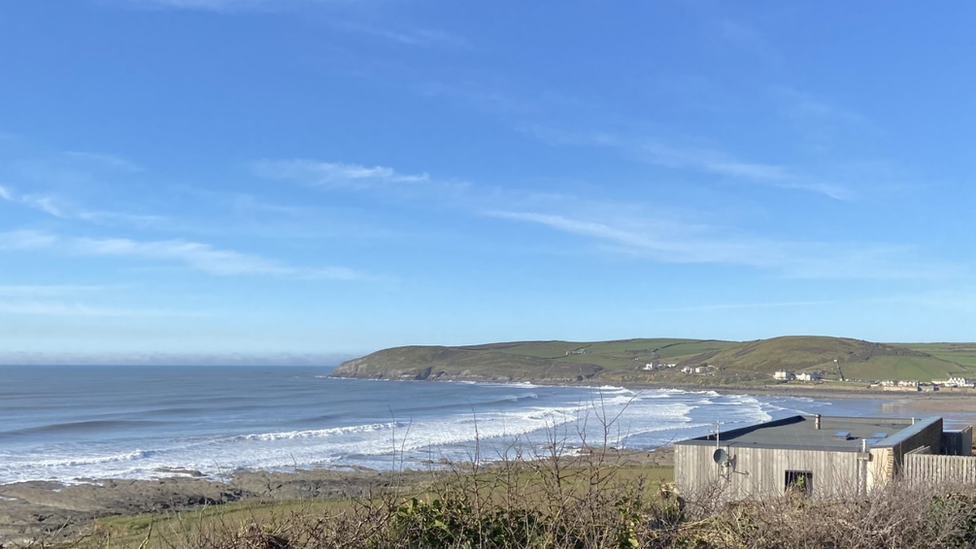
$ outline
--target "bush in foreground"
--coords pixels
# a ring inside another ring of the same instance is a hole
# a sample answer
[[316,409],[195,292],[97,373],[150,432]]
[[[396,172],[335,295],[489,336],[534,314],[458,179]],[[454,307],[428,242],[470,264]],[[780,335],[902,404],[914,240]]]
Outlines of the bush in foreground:
[[[707,493],[677,496],[669,486],[651,482],[627,468],[621,468],[592,456],[566,464],[564,459],[545,462],[511,462],[485,470],[474,467],[435,476],[429,486],[409,497],[394,490],[350,503],[345,509],[328,512],[298,512],[232,522],[218,520],[147,534],[141,546],[174,549],[418,549],[435,548],[494,549],[765,548],[850,548],[854,549],[976,547],[976,490],[972,487],[918,486],[895,483],[866,497],[814,500],[795,493],[757,501],[722,503]],[[103,548],[119,547],[108,539],[92,537],[84,545]]]

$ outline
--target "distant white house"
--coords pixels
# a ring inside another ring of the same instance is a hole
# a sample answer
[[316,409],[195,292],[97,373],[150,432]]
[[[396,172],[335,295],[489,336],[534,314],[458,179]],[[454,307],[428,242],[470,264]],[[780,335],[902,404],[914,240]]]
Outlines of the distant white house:
[[803,381],[820,381],[822,378],[820,374],[811,372],[801,372],[795,376],[796,380]]
[[686,366],[681,369],[681,372],[688,374],[694,373],[694,369],[689,366]]
[[673,368],[678,365],[675,363],[661,363],[649,362],[644,365],[642,369],[646,371],[650,371],[659,370],[667,368]]
[[699,366],[695,368],[694,369],[694,373],[699,374],[703,374],[709,372],[712,366],[706,365],[703,366]]
[[943,384],[947,387],[968,387],[970,388],[976,386],[976,379],[972,378],[956,377],[952,377]]
[[792,381],[796,379],[794,372],[790,371],[776,371],[773,376],[776,380]]

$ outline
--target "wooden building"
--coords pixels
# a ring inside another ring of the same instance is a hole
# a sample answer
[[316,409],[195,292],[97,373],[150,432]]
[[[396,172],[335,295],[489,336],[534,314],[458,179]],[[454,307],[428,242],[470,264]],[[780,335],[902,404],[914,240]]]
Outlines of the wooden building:
[[675,443],[675,480],[679,490],[688,496],[699,493],[724,499],[743,499],[782,494],[788,490],[796,490],[814,497],[861,494],[883,485],[902,472],[906,454],[924,448],[932,454],[942,454],[943,418],[875,418],[808,416],[799,415]]

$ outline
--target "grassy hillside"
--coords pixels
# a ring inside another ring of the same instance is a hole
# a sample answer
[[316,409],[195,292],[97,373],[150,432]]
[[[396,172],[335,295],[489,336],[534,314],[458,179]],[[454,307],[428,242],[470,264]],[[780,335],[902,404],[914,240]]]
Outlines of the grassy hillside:
[[[683,339],[638,339],[598,342],[542,341],[496,343],[458,347],[418,346],[387,349],[342,364],[334,373],[341,377],[396,379],[457,379],[513,381],[528,380],[577,381],[594,379],[608,381],[707,383],[766,383],[776,370],[819,371],[828,379],[880,380],[885,379],[944,379],[952,375],[972,375],[976,370],[976,344],[883,344],[847,338],[808,336],[788,336],[748,342]],[[713,366],[706,375],[694,377],[679,371],[684,366],[707,365]],[[644,366],[650,363],[678,364],[675,368],[647,371]]]
[[959,364],[968,368],[976,370],[976,344],[972,343],[928,343],[920,344],[917,343],[913,344],[902,344],[904,347],[924,353],[951,362]]
[[847,338],[809,337],[782,337],[745,343],[720,352],[708,358],[708,362],[727,369],[756,371],[769,373],[778,370],[807,371],[819,371],[831,376],[835,373],[849,379],[875,380],[880,379],[909,379],[928,380],[948,377],[952,374],[964,372],[965,368],[960,364],[930,355],[922,351],[901,346],[875,343]]

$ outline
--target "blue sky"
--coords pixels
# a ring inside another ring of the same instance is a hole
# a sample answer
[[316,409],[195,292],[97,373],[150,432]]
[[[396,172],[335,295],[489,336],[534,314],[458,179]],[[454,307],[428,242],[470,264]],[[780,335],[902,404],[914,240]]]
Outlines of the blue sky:
[[788,334],[826,334],[886,341],[976,340],[973,219],[976,123],[974,7],[968,4],[759,2],[474,2],[367,0],[12,0],[0,3],[0,353],[362,353],[393,345],[535,339],[589,340],[664,336],[752,339]]

